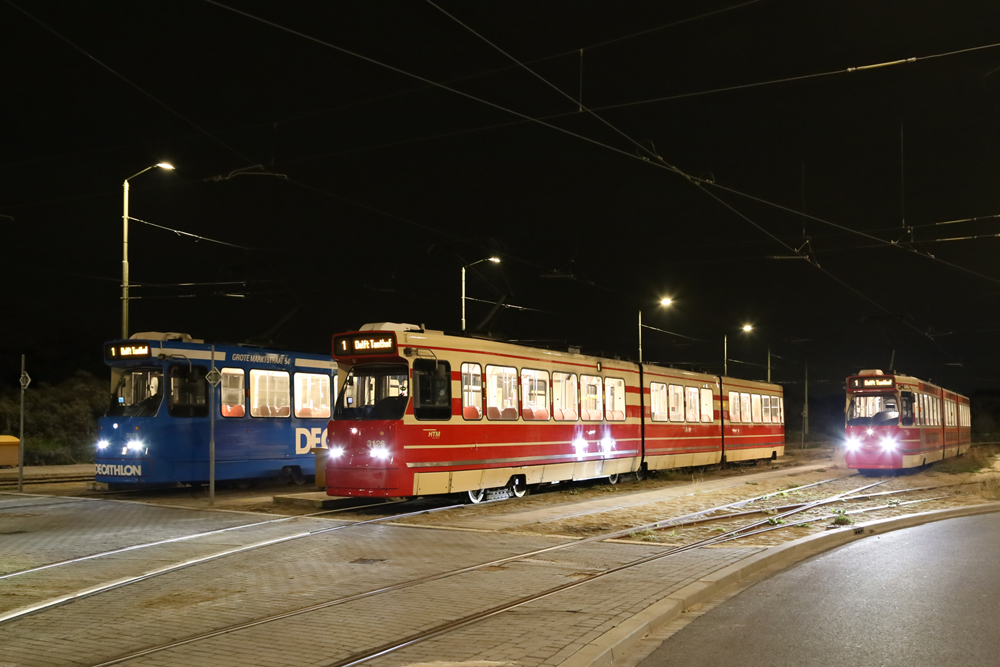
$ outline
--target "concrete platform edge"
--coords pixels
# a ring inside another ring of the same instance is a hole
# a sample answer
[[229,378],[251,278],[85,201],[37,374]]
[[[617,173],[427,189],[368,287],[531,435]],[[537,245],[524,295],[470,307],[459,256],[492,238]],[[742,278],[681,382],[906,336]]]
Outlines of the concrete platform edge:
[[684,611],[717,595],[725,589],[768,567],[776,565],[786,566],[865,537],[916,526],[935,521],[1000,511],[1000,501],[973,506],[930,511],[906,516],[854,524],[834,531],[805,537],[758,552],[738,562],[707,575],[664,598],[595,639],[560,663],[558,667],[608,667],[645,636],[678,616]]

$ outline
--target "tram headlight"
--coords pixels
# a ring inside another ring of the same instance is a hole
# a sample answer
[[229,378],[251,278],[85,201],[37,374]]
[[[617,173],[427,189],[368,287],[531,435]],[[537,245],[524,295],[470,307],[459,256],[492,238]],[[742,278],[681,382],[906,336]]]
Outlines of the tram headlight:
[[109,445],[109,444],[108,440],[104,439],[98,441],[96,446],[98,450],[102,450],[106,449]]
[[383,460],[387,459],[389,456],[389,452],[388,448],[379,446],[371,449],[371,456],[376,459]]
[[138,440],[133,440],[127,443],[127,449],[137,451],[141,450],[145,447],[142,442]]
[[885,437],[881,442],[882,448],[886,451],[894,451],[897,445],[896,441],[891,437]]
[[343,447],[338,446],[334,446],[329,448],[329,452],[328,454],[329,458],[335,458],[339,457],[343,455],[345,451]]
[[845,445],[847,450],[852,452],[858,450],[861,444],[859,439],[855,437],[850,437],[846,439]]

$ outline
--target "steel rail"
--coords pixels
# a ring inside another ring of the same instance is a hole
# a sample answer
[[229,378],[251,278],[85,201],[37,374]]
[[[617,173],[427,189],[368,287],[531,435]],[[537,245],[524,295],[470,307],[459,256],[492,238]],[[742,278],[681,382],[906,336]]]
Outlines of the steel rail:
[[172,572],[265,547],[284,543],[294,540],[353,527],[397,519],[415,515],[457,508],[465,505],[453,505],[350,523],[263,541],[161,567],[143,574],[103,584],[0,614],[0,626],[32,614],[44,611],[99,594],[144,581]]
[[[157,546],[254,527],[315,517],[323,515],[352,510],[362,509],[368,506],[340,508],[302,515],[286,516],[269,520],[239,525],[150,542],[134,545],[60,561],[1,575],[0,580],[53,568],[145,548]],[[382,507],[407,501],[394,501],[387,503],[376,505]],[[39,506],[46,507],[63,503],[47,503]]]
[[[123,655],[98,664],[93,667],[107,667],[141,657],[288,618],[432,582],[460,575],[489,567],[493,567],[535,556],[582,545],[626,536],[636,531],[671,525],[673,522],[769,498],[782,492],[773,492],[752,498],[702,510],[679,517],[612,532],[514,555],[423,577],[359,593],[256,619]],[[839,479],[833,478],[786,490],[789,493],[828,483]],[[569,588],[591,580],[592,576],[572,583]],[[672,554],[676,551],[671,549],[668,553],[659,553],[652,555],[657,558]],[[477,615],[477,620],[488,617]]]

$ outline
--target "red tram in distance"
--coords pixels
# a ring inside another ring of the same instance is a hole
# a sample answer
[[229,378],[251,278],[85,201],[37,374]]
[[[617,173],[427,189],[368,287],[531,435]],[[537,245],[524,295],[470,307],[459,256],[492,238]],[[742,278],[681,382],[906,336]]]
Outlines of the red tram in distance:
[[327,495],[339,496],[400,497],[453,493],[467,494],[470,501],[525,495],[530,485],[607,477],[613,484],[624,474],[735,461],[775,458],[784,453],[784,406],[781,386],[754,382],[514,344],[423,329],[413,325],[382,323],[365,325],[360,331],[333,336],[333,355],[345,376],[328,429]]
[[913,377],[895,374],[887,375],[880,370],[862,370],[858,375],[847,378],[845,464],[864,473],[878,470],[914,468],[968,452],[971,441],[971,414],[968,398]]

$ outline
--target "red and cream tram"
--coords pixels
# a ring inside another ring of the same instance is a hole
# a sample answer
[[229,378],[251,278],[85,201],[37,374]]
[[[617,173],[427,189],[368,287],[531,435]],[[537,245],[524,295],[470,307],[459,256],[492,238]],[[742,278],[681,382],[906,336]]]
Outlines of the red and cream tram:
[[968,398],[916,378],[903,375],[886,375],[880,370],[862,370],[858,375],[847,378],[845,459],[848,467],[865,471],[871,470],[913,468],[967,452],[971,442],[971,412]]
[[620,475],[650,470],[704,465],[733,461],[776,458],[784,453],[784,411],[782,390],[778,385],[729,378],[501,342],[422,329],[413,325],[380,323],[333,337],[333,354],[342,373],[342,387],[328,431],[327,488],[328,495],[392,497],[466,492],[473,503],[491,497],[523,496],[530,485],[605,477],[616,483]]

